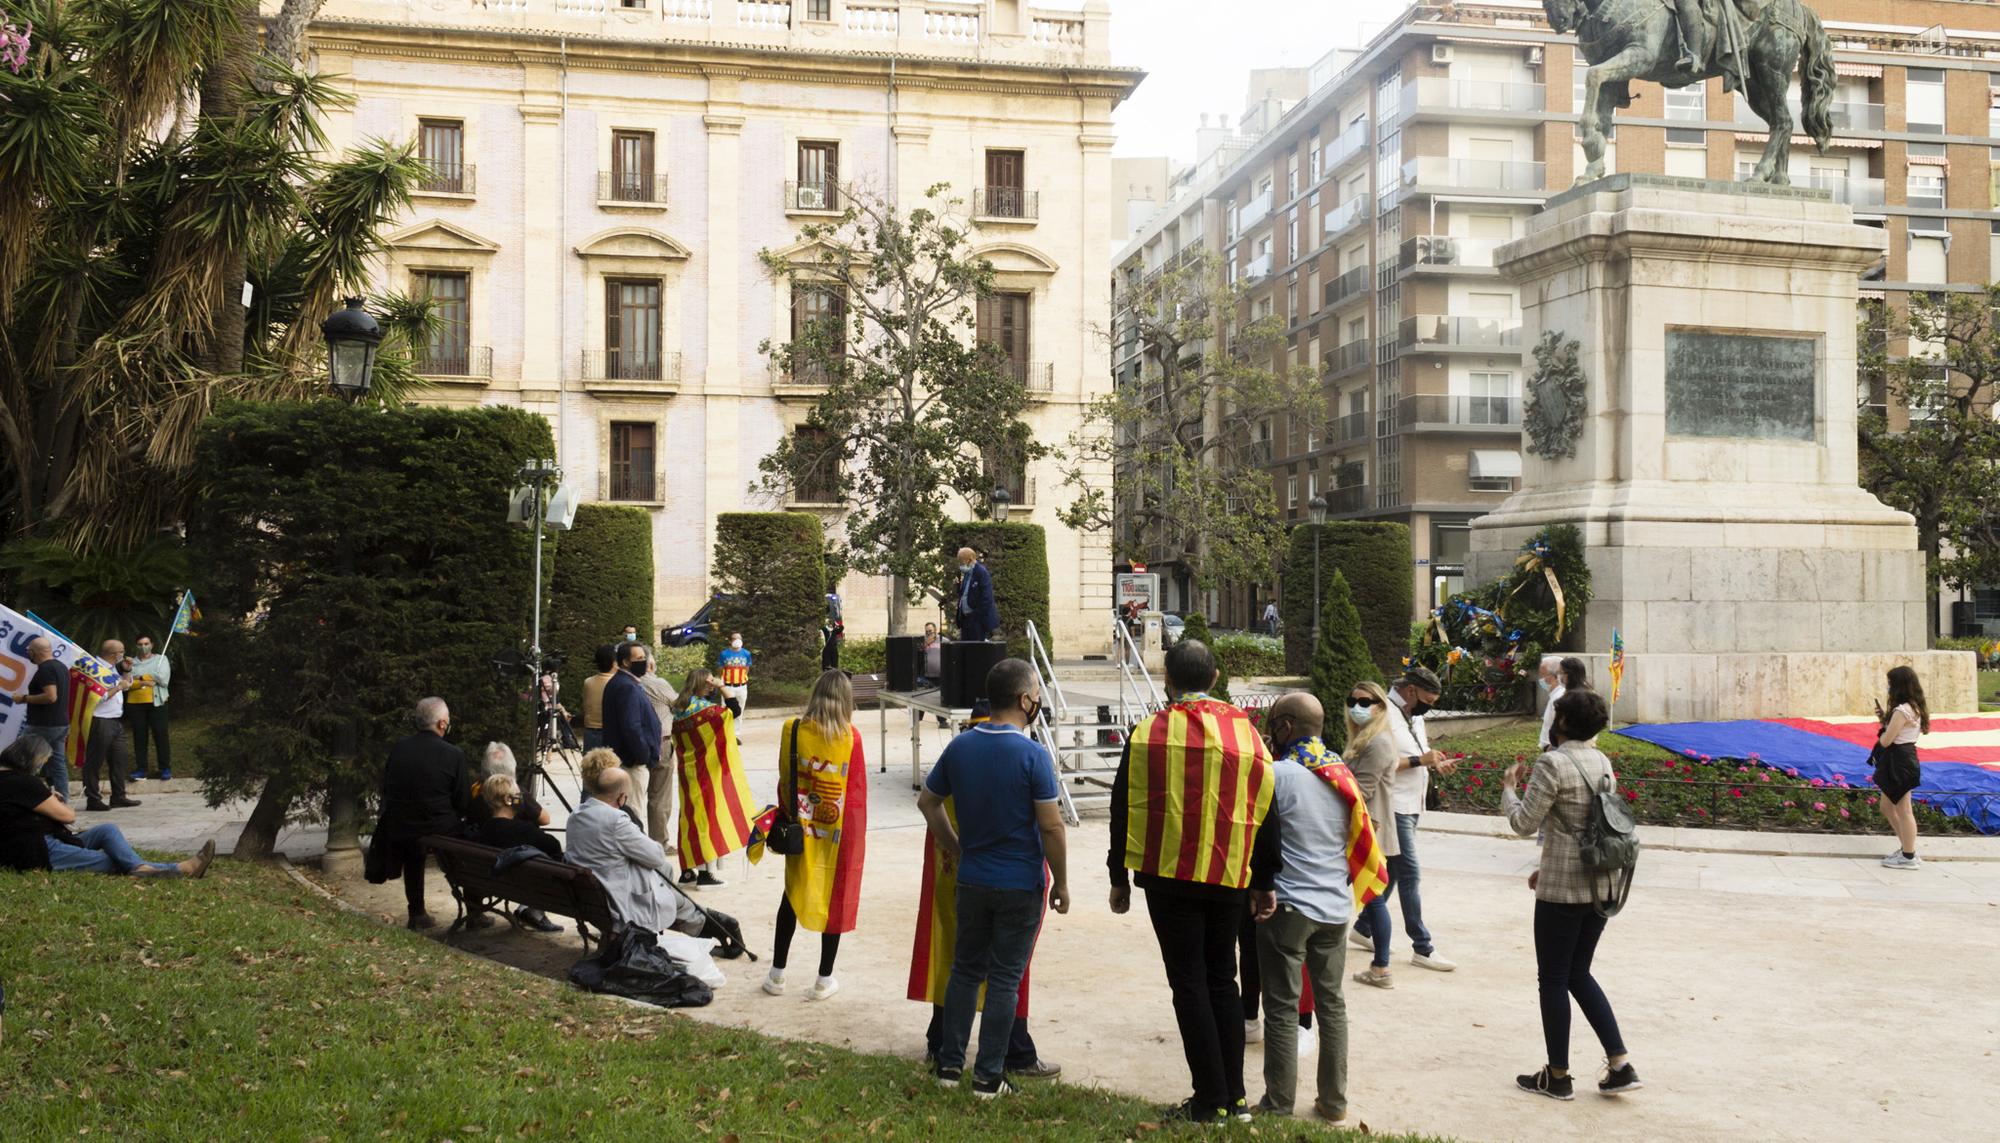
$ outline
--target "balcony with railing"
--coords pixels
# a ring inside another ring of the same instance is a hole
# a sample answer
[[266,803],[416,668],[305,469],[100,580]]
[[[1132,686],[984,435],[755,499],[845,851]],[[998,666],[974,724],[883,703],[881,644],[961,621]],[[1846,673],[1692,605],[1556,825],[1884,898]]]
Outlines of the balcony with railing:
[[1396,424],[1400,431],[1430,431],[1518,433],[1522,423],[1521,401],[1515,396],[1454,396],[1419,395],[1402,397],[1396,404]]
[[1368,265],[1358,265],[1339,275],[1323,287],[1325,308],[1334,308],[1366,294],[1370,283]]
[[417,180],[413,193],[428,195],[455,196],[473,196],[476,190],[476,167],[472,164],[433,161],[423,161],[423,172]]
[[1325,169],[1329,174],[1350,159],[1368,152],[1368,122],[1364,119],[1350,125],[1326,145]]
[[1364,337],[1339,346],[1325,355],[1325,379],[1333,379],[1344,375],[1370,363],[1372,343]]
[[1541,196],[1546,188],[1545,165],[1537,161],[1479,159],[1439,156],[1419,156],[1404,163],[1402,184],[1406,190],[1424,191],[1430,189],[1467,189]]
[[1489,269],[1495,266],[1494,251],[1513,239],[1491,239],[1441,235],[1421,235],[1405,240],[1399,250],[1398,268],[1404,272],[1434,270]]
[[1273,265],[1273,254],[1265,253],[1249,260],[1244,269],[1242,277],[1244,282],[1254,282],[1267,277],[1272,273]]
[[1403,352],[1446,352],[1519,353],[1521,341],[1521,327],[1518,320],[1467,316],[1419,315],[1403,319],[1398,329],[1398,349]]
[[666,175],[645,175],[632,172],[607,170],[598,172],[598,198],[601,205],[662,208],[667,204],[668,179]]
[[616,349],[583,351],[583,385],[586,391],[660,395],[678,392],[681,380],[681,355],[677,353],[644,353]]
[[[1834,135],[1848,135],[1884,131],[1886,119],[1884,105],[1880,103],[1837,101],[1830,105],[1829,116]],[[1746,132],[1769,133],[1766,123],[1748,104],[1747,100],[1739,93],[1734,101],[1734,124]],[[1795,90],[1789,94],[1787,104],[1796,132],[1803,131],[1800,94]]]
[[1371,487],[1365,483],[1326,489],[1323,494],[1327,504],[1328,515],[1335,516],[1354,514],[1369,510],[1374,506],[1374,497]]
[[1265,191],[1252,197],[1238,212],[1238,234],[1244,234],[1270,216],[1273,205],[1274,189]]
[[1461,123],[1487,117],[1514,119],[1540,114],[1545,108],[1545,90],[1542,84],[1499,80],[1457,79],[1446,77],[1421,77],[1402,85],[1399,118],[1408,119],[1422,115],[1444,114]]
[[1054,392],[1054,362],[1017,361],[1006,359],[1001,362],[1001,371],[1021,385],[1031,398],[1041,397]]
[[1325,241],[1331,242],[1350,228],[1371,218],[1369,194],[1362,193],[1335,207],[1324,215],[1323,236]]
[[601,501],[622,503],[658,504],[663,502],[666,485],[663,471],[615,461],[600,472],[598,496]]
[[842,209],[841,194],[837,184],[830,180],[814,182],[787,181],[784,185],[784,208],[786,213],[825,214],[837,213]]
[[1804,185],[1829,191],[1834,201],[1851,206],[1858,212],[1880,212],[1886,201],[1885,180],[1879,178],[1846,176],[1815,172],[1810,174]]
[[1337,448],[1346,447],[1370,439],[1375,415],[1366,411],[1358,411],[1336,418],[1327,425],[1326,442],[1329,447]]
[[490,346],[441,345],[437,346],[419,346],[413,364],[417,374],[427,378],[449,382],[484,384],[492,378],[492,351]]
[[972,213],[974,218],[983,221],[1033,223],[1039,219],[1039,193],[1016,187],[981,187],[974,190]]
[[1269,439],[1252,440],[1244,447],[1243,462],[1246,466],[1260,468],[1269,466],[1273,461],[1273,442]]

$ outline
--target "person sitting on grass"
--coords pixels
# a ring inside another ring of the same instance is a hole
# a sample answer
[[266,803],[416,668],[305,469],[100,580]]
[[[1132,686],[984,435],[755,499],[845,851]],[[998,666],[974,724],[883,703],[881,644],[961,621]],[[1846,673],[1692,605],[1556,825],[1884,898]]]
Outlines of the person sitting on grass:
[[204,877],[215,855],[214,841],[207,842],[195,857],[176,863],[148,863],[133,850],[117,825],[106,822],[74,834],[68,828],[78,817],[39,774],[53,752],[48,742],[41,737],[23,736],[0,751],[0,864],[22,871],[89,872],[157,877],[187,877],[197,879]]

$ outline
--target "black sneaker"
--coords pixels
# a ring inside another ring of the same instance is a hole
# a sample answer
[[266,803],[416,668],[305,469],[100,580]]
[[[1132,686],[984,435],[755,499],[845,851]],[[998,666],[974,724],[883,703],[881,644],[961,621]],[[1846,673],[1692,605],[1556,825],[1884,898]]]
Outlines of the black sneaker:
[[684,885],[692,885],[696,883],[697,877],[696,871],[692,869],[687,869],[682,872],[679,878],[679,884]]
[[1240,1098],[1234,1102],[1233,1116],[1236,1121],[1242,1123],[1249,1123],[1253,1121],[1253,1116],[1246,1098]]
[[1227,1124],[1231,1119],[1230,1113],[1221,1108],[1204,1110],[1191,1098],[1166,1109],[1160,1114],[1161,1121],[1169,1123],[1182,1122],[1212,1125]]
[[1632,1065],[1628,1063],[1616,1069],[1609,1070],[1606,1076],[1598,1083],[1599,1092],[1606,1095],[1614,1095],[1637,1090],[1644,1086]]
[[1004,1075],[993,1080],[986,1080],[975,1077],[972,1084],[973,1095],[982,1100],[1017,1094],[1018,1090]]
[[724,881],[708,870],[702,870],[697,873],[696,882],[697,887],[715,887],[725,885]]
[[1568,1076],[1556,1077],[1545,1067],[1532,1074],[1517,1076],[1517,1086],[1524,1091],[1563,1101],[1570,1101],[1574,1099],[1573,1077]]
[[962,1076],[962,1069],[939,1066],[935,1066],[932,1071],[938,1086],[946,1088],[955,1088],[959,1086]]

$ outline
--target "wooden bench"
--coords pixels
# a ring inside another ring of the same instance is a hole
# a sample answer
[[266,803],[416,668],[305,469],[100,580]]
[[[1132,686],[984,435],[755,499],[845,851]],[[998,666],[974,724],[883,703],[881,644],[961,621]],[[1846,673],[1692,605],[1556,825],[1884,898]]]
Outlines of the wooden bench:
[[883,675],[876,674],[854,674],[849,676],[853,690],[856,709],[860,709],[877,703],[886,681]]
[[433,855],[448,884],[460,912],[447,933],[454,933],[465,927],[470,917],[483,912],[502,914],[518,929],[521,923],[504,904],[510,903],[573,919],[586,952],[618,923],[607,894],[595,875],[587,869],[539,856],[496,875],[492,868],[502,849],[458,838],[435,835],[424,837],[424,845]]

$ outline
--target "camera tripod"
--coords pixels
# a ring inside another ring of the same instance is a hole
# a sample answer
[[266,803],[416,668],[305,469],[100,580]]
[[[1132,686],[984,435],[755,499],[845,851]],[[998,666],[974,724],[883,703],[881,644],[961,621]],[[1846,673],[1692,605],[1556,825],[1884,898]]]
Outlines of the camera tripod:
[[522,770],[520,781],[524,798],[533,799],[537,779],[545,779],[551,791],[567,813],[574,813],[574,806],[558,784],[550,769],[551,763],[558,762],[569,770],[572,779],[581,782],[578,761],[580,749],[565,710],[557,699],[559,680],[555,670],[541,672],[535,689],[536,709],[536,735],[533,751]]

